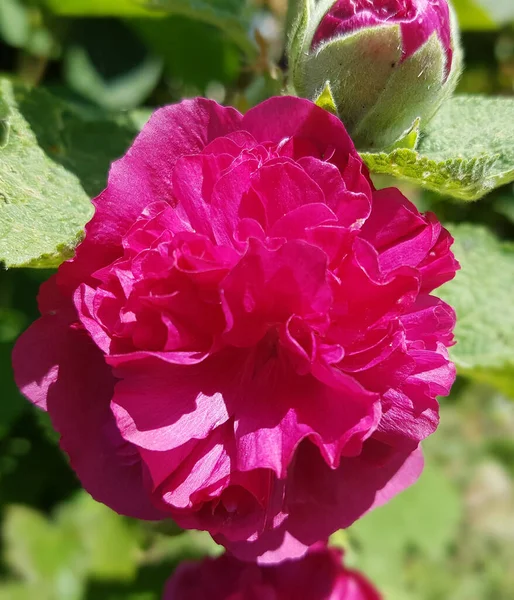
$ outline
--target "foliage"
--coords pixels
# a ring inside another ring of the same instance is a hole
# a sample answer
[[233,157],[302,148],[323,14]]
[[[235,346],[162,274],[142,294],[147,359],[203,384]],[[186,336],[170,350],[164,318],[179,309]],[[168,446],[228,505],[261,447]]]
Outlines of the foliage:
[[45,91],[4,80],[0,80],[0,108],[2,112],[3,142],[0,152],[0,258],[8,267],[19,266],[47,267],[56,265],[71,255],[84,226],[92,215],[92,207],[88,199],[101,191],[110,162],[122,154],[134,135],[134,127],[128,123],[120,123],[115,120],[93,120],[85,119]]
[[514,132],[514,99],[465,96],[456,96],[447,101],[423,131],[415,148],[397,148],[389,153],[365,153],[364,158],[370,169],[376,173],[389,174],[411,181],[429,189],[465,200],[476,200],[497,187],[514,181],[514,149],[512,143]]
[[454,0],[453,3],[459,17],[462,28],[466,30],[474,30],[495,29],[500,25],[514,21],[514,8],[510,0]]
[[[387,174],[412,182],[424,188],[464,200],[477,200],[497,187],[514,181],[514,151],[511,140],[514,135],[514,98],[490,98],[470,95],[453,97],[446,101],[433,119],[419,132],[422,123],[417,122],[389,152],[366,152],[361,155],[371,171],[377,174]],[[318,105],[337,114],[328,86],[317,100]],[[488,130],[488,136],[483,135],[484,130]]]
[[456,309],[458,319],[455,332],[458,343],[453,350],[452,357],[461,373],[495,384],[507,394],[514,396],[514,339],[511,333],[514,329],[514,308],[512,301],[514,290],[514,244],[500,241],[484,227],[473,225],[462,224],[450,227],[455,239],[455,253],[461,264],[461,273],[441,290],[441,297]]
[[[509,508],[514,492],[514,481],[508,471],[512,463],[512,455],[495,453],[494,448],[503,437],[512,435],[514,413],[512,404],[486,386],[472,385],[463,387],[447,401],[443,402],[441,428],[425,443],[426,469],[418,484],[390,503],[365,517],[347,532],[344,544],[353,563],[367,572],[381,587],[387,600],[438,600],[442,598],[461,600],[494,598],[498,600],[508,600],[514,589],[514,579],[507,574],[514,563],[509,545],[512,541],[514,518]],[[506,417],[501,426],[494,424],[501,413]]]
[[[106,507],[95,502],[86,492],[80,491],[56,509],[50,519],[33,508],[17,505],[9,506],[4,516],[3,537],[5,548],[5,561],[12,574],[9,580],[0,587],[0,598],[8,598],[7,594],[17,590],[21,597],[30,597],[30,593],[49,600],[77,600],[94,596],[88,590],[88,585],[95,589],[107,591],[114,581],[120,589],[133,587],[140,571],[157,559],[168,562],[187,556],[192,558],[201,556],[207,553],[216,555],[219,551],[205,534],[177,534],[169,539],[158,533],[145,529],[136,522],[120,517]],[[162,587],[163,581],[157,583]]]
[[84,16],[112,16],[131,17],[135,16],[158,17],[168,13],[187,17],[201,21],[220,28],[231,39],[246,53],[251,56],[256,50],[245,29],[244,13],[243,8],[245,3],[238,0],[196,0],[192,2],[188,0],[148,0],[144,2],[137,2],[133,0],[125,0],[121,1],[113,0],[47,0],[48,5],[56,14]]

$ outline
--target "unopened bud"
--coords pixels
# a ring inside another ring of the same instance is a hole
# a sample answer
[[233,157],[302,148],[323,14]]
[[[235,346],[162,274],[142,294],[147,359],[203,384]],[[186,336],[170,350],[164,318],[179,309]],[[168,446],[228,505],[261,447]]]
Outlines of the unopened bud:
[[315,100],[328,88],[334,100],[335,108],[359,149],[382,149],[392,145],[420,120],[422,128],[435,113],[443,100],[454,91],[461,68],[461,53],[455,16],[447,0],[297,0],[295,17],[291,28],[288,51],[291,83],[296,94]]

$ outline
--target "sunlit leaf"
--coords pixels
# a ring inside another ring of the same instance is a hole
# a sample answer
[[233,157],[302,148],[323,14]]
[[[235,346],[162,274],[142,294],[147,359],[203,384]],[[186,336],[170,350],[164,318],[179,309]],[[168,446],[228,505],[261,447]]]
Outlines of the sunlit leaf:
[[514,398],[514,305],[512,301],[514,294],[514,245],[502,242],[483,226],[462,224],[448,227],[455,238],[454,251],[462,267],[455,279],[444,286],[437,294],[456,309],[457,323],[455,333],[458,344],[451,350],[451,355],[457,366],[460,373],[469,375],[481,381],[489,382]]
[[136,127],[130,123],[121,124],[114,120],[88,120],[81,117],[64,103],[43,90],[26,87],[3,79],[0,83],[0,121],[3,125],[3,144],[0,143],[0,261],[8,267],[23,266],[46,267],[55,266],[71,255],[75,245],[80,238],[85,224],[93,214],[90,197],[99,193],[105,186],[110,163],[125,152],[133,137]]
[[413,182],[433,191],[465,200],[476,200],[499,186],[514,181],[514,98],[491,98],[479,96],[456,96],[445,103],[423,131],[417,149],[399,148],[389,153],[364,153],[363,158],[372,172],[391,175]]

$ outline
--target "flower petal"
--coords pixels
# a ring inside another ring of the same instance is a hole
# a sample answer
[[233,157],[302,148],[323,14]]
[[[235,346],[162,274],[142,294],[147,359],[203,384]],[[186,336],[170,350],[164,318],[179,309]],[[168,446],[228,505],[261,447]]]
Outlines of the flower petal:
[[291,96],[273,97],[250,109],[244,116],[242,122],[242,128],[251,133],[258,141],[263,142],[283,143],[293,137],[297,140],[306,139],[319,153],[316,158],[323,158],[331,155],[330,161],[341,169],[348,163],[348,155],[357,155],[354,145],[340,120],[336,117],[308,100]]
[[126,155],[111,165],[107,188],[94,201],[96,210],[93,218],[86,227],[86,238],[77,249],[75,258],[62,266],[59,272],[59,279],[70,289],[87,280],[91,273],[116,259],[120,255],[121,239],[145,207],[156,200],[163,200],[173,205],[174,197],[171,177],[176,162],[183,156],[200,152],[214,139],[240,129],[242,116],[233,108],[220,106],[216,102],[200,98],[196,98],[162,108],[154,112]]
[[111,405],[118,427],[123,438],[137,446],[151,450],[164,452],[178,448],[192,439],[198,440],[206,437],[215,429],[227,421],[230,417],[224,394],[225,389],[230,389],[234,368],[228,374],[224,366],[231,356],[226,353],[214,356],[198,364],[189,366],[168,364],[150,357],[125,363],[116,370],[116,374],[122,378],[115,387]]
[[[147,475],[136,448],[122,439],[109,408],[109,403],[115,381],[100,351],[82,330],[71,328],[63,316],[40,318],[25,334],[14,352],[14,363],[17,382],[32,400],[42,406],[44,393],[47,398],[47,408],[54,426],[61,436],[61,447],[68,454],[72,468],[76,471],[84,487],[97,500],[106,504],[120,513],[143,519],[162,519],[164,514],[152,505],[146,492],[144,482]],[[34,361],[27,362],[27,352],[29,348]],[[46,371],[51,363],[52,369]],[[25,370],[30,364],[30,371]]]
[[386,502],[401,491],[414,483],[421,473],[423,463],[420,453],[416,450],[398,451],[370,438],[364,445],[364,450],[360,456],[341,460],[340,466],[334,470],[329,468],[324,462],[317,448],[307,440],[300,448],[290,475],[286,492],[289,507],[288,530],[294,537],[306,545],[310,545],[340,529],[348,527],[368,511]]

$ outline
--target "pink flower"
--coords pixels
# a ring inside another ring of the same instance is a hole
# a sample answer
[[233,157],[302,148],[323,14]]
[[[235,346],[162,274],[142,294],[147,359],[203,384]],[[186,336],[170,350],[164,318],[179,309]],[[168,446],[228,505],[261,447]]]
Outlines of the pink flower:
[[450,13],[447,0],[336,0],[321,22],[312,40],[313,49],[330,40],[369,27],[400,26],[402,41],[402,60],[407,59],[423,46],[433,34],[437,35],[446,53],[446,60],[445,71],[448,78],[452,64],[453,51],[451,38]]
[[144,519],[173,518],[181,527],[204,529],[242,559],[272,561],[302,555],[307,548],[415,482],[423,466],[418,443],[436,429],[439,415],[436,395],[449,393],[455,374],[445,348],[451,344],[454,312],[429,292],[454,276],[457,265],[449,249],[452,239],[433,214],[422,215],[397,189],[376,191],[340,120],[306,100],[285,97],[269,99],[244,115],[201,98],[157,110],[124,157],[112,165],[107,189],[94,201],[97,210],[75,255],[41,288],[39,302],[42,315],[18,341],[13,360],[18,385],[31,401],[48,411],[81,484],[96,498],[121,513]]
[[189,562],[181,564],[167,583],[163,600],[343,600],[380,600],[381,596],[359,572],[342,566],[342,552],[319,544],[300,560],[286,561],[274,566],[259,566],[242,562],[226,554],[216,559],[207,559],[199,563]]

